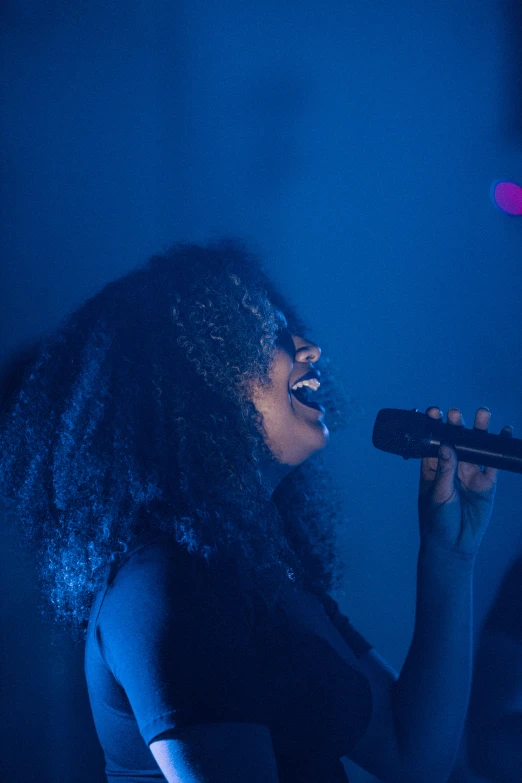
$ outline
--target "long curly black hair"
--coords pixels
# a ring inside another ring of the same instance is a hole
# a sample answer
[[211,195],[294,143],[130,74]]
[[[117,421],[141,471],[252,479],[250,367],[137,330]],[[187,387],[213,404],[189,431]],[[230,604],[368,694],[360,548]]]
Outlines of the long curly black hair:
[[[272,498],[264,485],[260,463],[273,458],[263,440],[261,418],[246,394],[253,379],[267,385],[279,331],[287,326],[293,334],[307,335],[307,327],[269,279],[258,259],[236,240],[223,240],[205,245],[179,244],[104,287],[50,333],[19,349],[5,364],[0,382],[0,498],[22,531],[22,540],[36,551],[41,584],[58,624],[85,630],[93,596],[105,577],[108,565],[119,561],[130,548],[155,532],[170,535],[193,555],[209,559],[225,550],[271,589],[268,574],[289,574],[320,595],[335,588],[339,567],[334,537],[342,506],[317,455],[283,478]],[[331,371],[323,372],[324,401],[330,430],[342,425],[352,404]]]

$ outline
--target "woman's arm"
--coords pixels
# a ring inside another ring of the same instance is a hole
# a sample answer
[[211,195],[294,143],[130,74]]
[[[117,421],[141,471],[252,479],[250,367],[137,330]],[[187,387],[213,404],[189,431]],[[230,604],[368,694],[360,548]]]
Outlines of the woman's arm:
[[[419,493],[419,515],[421,544],[418,562],[416,616],[412,643],[400,676],[396,679],[391,670],[373,653],[364,656],[374,700],[374,716],[367,732],[350,757],[357,763],[386,780],[401,783],[445,783],[450,774],[457,754],[468,704],[471,674],[472,622],[472,577],[474,560],[491,514],[498,471],[458,461],[454,449],[441,446],[438,458],[422,459]],[[488,430],[490,412],[481,407],[475,414],[474,428]],[[464,426],[459,409],[449,409],[448,424]],[[440,419],[443,415],[437,408],[429,408],[427,414]],[[501,433],[509,437],[510,429],[504,428]]]
[[421,548],[418,564],[416,618],[412,643],[399,677],[373,649],[359,659],[360,668],[369,679],[373,698],[373,712],[370,727],[349,758],[383,780],[401,783],[425,783],[446,781],[452,769],[458,749],[468,703],[471,674],[471,597],[472,563],[469,559],[454,561],[454,556],[446,552],[427,551]]
[[413,779],[445,781],[455,762],[469,702],[472,662],[472,581],[474,560],[469,557],[459,557],[446,551],[421,548],[418,565],[416,620],[411,646],[393,694],[393,704],[398,741],[402,755],[407,758],[414,771]]
[[150,743],[150,748],[162,772],[169,783],[278,783],[277,769],[269,730],[265,725],[244,723],[217,723],[188,726],[177,730],[170,737],[168,731]]

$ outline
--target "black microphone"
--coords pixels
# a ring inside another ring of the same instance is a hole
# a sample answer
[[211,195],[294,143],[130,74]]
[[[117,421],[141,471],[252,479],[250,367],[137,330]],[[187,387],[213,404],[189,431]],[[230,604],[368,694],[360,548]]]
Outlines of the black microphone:
[[377,415],[373,430],[372,441],[374,446],[381,450],[402,456],[404,459],[428,457],[437,457],[440,443],[450,444],[455,450],[459,460],[483,466],[488,466],[522,474],[522,440],[445,423],[417,410],[381,409]]

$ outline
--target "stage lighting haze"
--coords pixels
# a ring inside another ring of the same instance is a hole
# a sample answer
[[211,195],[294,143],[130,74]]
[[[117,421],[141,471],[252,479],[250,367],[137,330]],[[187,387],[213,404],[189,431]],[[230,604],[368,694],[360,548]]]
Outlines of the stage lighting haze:
[[501,181],[494,184],[493,191],[493,199],[496,206],[504,212],[510,215],[522,215],[522,187],[514,182],[506,181]]

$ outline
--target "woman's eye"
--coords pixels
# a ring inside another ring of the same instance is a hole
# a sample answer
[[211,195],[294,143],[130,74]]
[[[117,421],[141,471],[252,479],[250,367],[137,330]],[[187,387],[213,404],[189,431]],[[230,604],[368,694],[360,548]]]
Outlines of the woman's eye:
[[277,342],[278,346],[290,354],[293,359],[295,357],[296,351],[295,344],[290,332],[286,327],[278,333],[277,338]]

